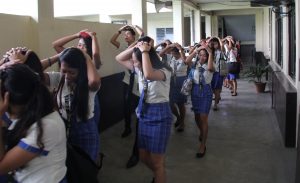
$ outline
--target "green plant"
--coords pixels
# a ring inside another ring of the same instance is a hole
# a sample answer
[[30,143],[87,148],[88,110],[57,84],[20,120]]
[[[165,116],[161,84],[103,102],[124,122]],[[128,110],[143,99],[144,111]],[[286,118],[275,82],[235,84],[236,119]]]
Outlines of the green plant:
[[247,77],[250,77],[253,78],[248,81],[252,81],[260,83],[262,82],[262,77],[268,72],[268,68],[270,67],[269,65],[263,66],[260,64],[256,65],[253,65],[249,67],[249,70],[245,71],[244,75]]

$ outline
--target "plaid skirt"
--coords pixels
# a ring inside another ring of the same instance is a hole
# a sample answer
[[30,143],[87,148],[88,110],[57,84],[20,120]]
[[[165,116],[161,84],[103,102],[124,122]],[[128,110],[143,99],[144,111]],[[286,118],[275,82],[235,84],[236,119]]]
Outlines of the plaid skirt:
[[235,80],[239,78],[239,74],[233,74],[229,73],[227,76],[227,79],[231,80]]
[[193,84],[192,93],[191,92],[192,110],[193,110],[195,114],[209,114],[210,108],[211,106],[213,93],[210,85],[208,84],[204,85],[201,90],[198,84]]
[[182,104],[186,103],[187,99],[187,96],[184,95],[180,93],[184,80],[188,77],[184,76],[180,76],[182,77],[176,77],[176,83],[173,78],[173,76],[171,80],[170,91],[170,103],[175,103]]
[[77,121],[73,121],[69,130],[69,135],[68,139],[69,143],[73,144],[78,146],[88,154],[95,162],[99,153],[99,136],[97,124],[94,118],[91,118],[86,121],[82,121],[78,122]]
[[143,149],[149,152],[157,154],[164,154],[166,150],[167,143],[170,136],[172,120],[172,115],[170,107],[168,102],[163,103],[159,103],[151,104],[145,103],[143,114],[139,117],[138,140],[138,148]]
[[223,80],[224,78],[225,77],[221,76],[219,72],[214,72],[213,77],[211,83],[211,87],[213,90],[218,89],[222,89],[223,84]]

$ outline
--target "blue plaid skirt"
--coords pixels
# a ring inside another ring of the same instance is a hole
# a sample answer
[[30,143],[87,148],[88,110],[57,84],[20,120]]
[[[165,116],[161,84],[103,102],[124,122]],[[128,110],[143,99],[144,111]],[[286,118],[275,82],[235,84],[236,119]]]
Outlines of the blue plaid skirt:
[[211,87],[213,90],[218,89],[222,89],[223,83],[223,81],[224,77],[219,75],[221,74],[218,72],[214,72],[213,77],[211,83]]
[[138,138],[138,149],[144,149],[149,152],[157,154],[164,154],[166,150],[167,143],[170,136],[172,120],[172,115],[170,107],[168,102],[163,103],[159,103],[151,104],[145,103],[143,114],[139,119]]
[[227,75],[227,79],[232,80],[234,80],[239,78],[239,74],[232,74],[230,73]]
[[99,153],[99,137],[98,128],[94,118],[91,118],[84,122],[80,121],[81,122],[72,121],[72,123],[69,132],[69,137],[68,139],[69,143],[73,144],[78,146],[83,150],[94,160],[96,160]]
[[213,93],[210,85],[208,84],[204,85],[201,90],[198,84],[193,84],[192,93],[191,92],[192,110],[193,110],[195,114],[209,114],[210,108],[211,106]]
[[173,76],[171,80],[170,91],[170,103],[175,103],[182,104],[186,103],[187,99],[187,96],[184,95],[180,93],[184,80],[188,77],[184,76],[180,76],[182,77],[176,77],[176,83],[173,78]]

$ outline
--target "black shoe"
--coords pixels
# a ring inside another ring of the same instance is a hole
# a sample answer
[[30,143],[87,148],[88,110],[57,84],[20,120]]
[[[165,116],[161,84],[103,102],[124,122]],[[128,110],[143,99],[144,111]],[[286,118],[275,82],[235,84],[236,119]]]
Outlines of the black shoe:
[[131,133],[131,128],[125,128],[125,129],[121,136],[123,137],[121,138],[124,138],[130,135]]
[[153,178],[151,182],[151,183],[155,183],[155,178]]
[[174,125],[175,129],[176,128],[180,125],[180,122],[177,120]]
[[201,158],[205,156],[206,150],[206,145],[203,153],[200,152],[196,153],[196,157],[199,158]]
[[202,141],[202,137],[203,136],[199,135],[199,138],[198,138],[201,143]]
[[135,164],[136,166],[139,161],[139,158],[136,156],[132,155],[129,159],[126,165],[126,168],[131,168],[135,166]]

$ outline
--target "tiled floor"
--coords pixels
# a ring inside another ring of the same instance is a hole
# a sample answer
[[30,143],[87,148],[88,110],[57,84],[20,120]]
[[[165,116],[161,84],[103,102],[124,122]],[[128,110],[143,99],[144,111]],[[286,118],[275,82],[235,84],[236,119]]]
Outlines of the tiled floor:
[[[257,94],[253,84],[244,79],[238,79],[238,96],[232,97],[229,90],[223,87],[222,98],[219,106],[221,110],[217,111],[211,110],[209,117],[209,130],[206,156],[202,159],[197,159],[195,155],[198,145],[198,134],[190,104],[187,105],[186,127],[184,132],[178,133],[173,129],[167,150],[166,157],[166,164],[168,183],[295,183],[295,174],[296,150],[293,148],[285,148],[282,140],[274,113],[271,107],[271,98],[270,93],[265,93]],[[121,138],[121,133],[123,129],[123,123],[122,121],[101,134],[101,142],[102,150],[105,155],[103,168],[98,176],[101,183],[151,183],[152,173],[141,163],[130,169],[126,169],[125,165],[131,153],[134,136],[133,134],[126,138]]]

